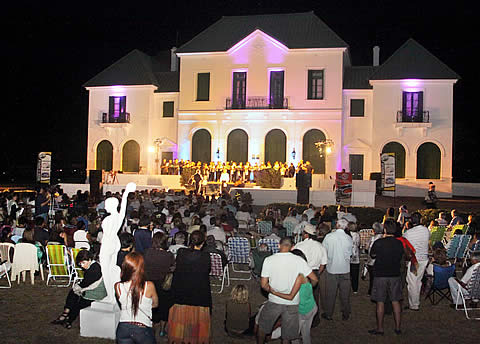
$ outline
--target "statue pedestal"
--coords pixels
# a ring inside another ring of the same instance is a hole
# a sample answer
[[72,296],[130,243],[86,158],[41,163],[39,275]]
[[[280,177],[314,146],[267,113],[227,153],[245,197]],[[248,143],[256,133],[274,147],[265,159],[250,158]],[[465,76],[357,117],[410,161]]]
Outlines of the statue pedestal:
[[117,304],[113,304],[101,302],[93,302],[90,307],[85,308],[80,311],[80,335],[83,337],[93,337],[115,339],[116,337],[116,330],[120,317],[120,310]]

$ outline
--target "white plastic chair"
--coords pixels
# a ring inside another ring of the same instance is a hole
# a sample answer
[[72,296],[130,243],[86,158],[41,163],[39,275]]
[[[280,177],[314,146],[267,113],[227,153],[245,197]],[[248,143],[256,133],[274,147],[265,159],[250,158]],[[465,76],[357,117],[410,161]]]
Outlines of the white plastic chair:
[[0,288],[11,288],[11,283],[10,278],[8,273],[11,269],[12,262],[10,258],[10,250],[15,248],[14,247],[16,246],[10,243],[1,243],[0,246],[0,278],[1,278],[5,277],[7,281],[8,285],[9,286],[0,286]]
[[476,302],[480,302],[480,268],[477,268],[473,271],[472,276],[466,286],[466,290],[459,287],[457,295],[455,305],[456,303],[456,310],[463,310],[459,306],[458,301],[462,300],[463,305],[463,309],[468,320],[480,320],[480,317],[471,317],[468,311],[473,311],[478,312],[479,308],[468,308],[465,301],[470,300]]
[[26,271],[30,271],[31,280],[31,284],[34,285],[34,275],[35,271],[40,270],[42,280],[44,280],[44,275],[42,266],[38,263],[37,252],[37,248],[35,245],[28,243],[20,243],[15,245],[15,249],[11,271],[11,280],[14,281],[18,278],[18,285],[20,282],[20,274],[22,274],[24,283],[26,276]]

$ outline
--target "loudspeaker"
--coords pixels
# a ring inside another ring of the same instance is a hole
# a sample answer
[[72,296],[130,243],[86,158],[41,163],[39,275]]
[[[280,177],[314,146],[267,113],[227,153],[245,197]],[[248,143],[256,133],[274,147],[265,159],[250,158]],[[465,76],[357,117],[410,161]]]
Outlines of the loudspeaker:
[[101,187],[102,189],[102,170],[89,170],[89,175],[90,191],[90,195],[96,199],[97,199],[101,196],[102,192]]

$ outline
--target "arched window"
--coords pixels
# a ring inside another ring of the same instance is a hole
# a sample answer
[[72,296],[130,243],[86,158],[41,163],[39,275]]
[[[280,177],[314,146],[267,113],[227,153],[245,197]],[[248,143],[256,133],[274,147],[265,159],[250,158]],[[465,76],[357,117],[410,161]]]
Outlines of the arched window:
[[242,162],[248,162],[248,134],[244,130],[240,129],[235,129],[229,133],[227,141],[227,161]]
[[111,171],[113,166],[113,147],[111,143],[107,140],[103,140],[98,144],[96,152],[96,169],[99,170]]
[[138,143],[134,140],[130,140],[124,144],[122,152],[122,172],[139,172],[140,168],[140,147]]
[[405,178],[405,160],[406,154],[403,145],[397,142],[388,142],[383,148],[382,153],[395,153],[395,177],[398,178]]
[[325,134],[321,131],[317,129],[311,129],[304,134],[303,141],[303,151],[302,158],[304,162],[309,161],[314,169],[314,174],[325,174],[325,156],[320,157],[320,153],[314,143],[325,140],[326,138]]
[[430,142],[426,142],[419,147],[417,151],[417,179],[440,179],[441,158],[441,154],[440,150],[436,144]]
[[199,161],[204,162],[211,162],[211,136],[209,132],[205,129],[200,129],[195,132],[192,138],[192,161],[197,162]]
[[273,129],[266,134],[265,141],[265,162],[271,161],[272,165],[275,161],[284,162],[286,161],[286,136],[282,130],[278,129]]

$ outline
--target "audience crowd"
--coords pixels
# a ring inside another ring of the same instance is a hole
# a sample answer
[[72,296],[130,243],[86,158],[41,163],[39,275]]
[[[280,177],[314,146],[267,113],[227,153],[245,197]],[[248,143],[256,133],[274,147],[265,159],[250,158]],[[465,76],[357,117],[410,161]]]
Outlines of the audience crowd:
[[[258,343],[281,337],[283,342],[311,343],[310,327],[318,326],[320,321],[331,321],[336,318],[335,305],[338,294],[342,321],[351,321],[351,297],[359,292],[359,278],[369,278],[368,294],[376,305],[376,327],[367,332],[375,336],[384,334],[383,318],[385,314],[393,311],[395,322],[394,334],[401,335],[402,311],[421,311],[421,295],[428,292],[430,278],[438,268],[456,264],[446,259],[446,248],[454,234],[469,234],[468,248],[472,250],[461,280],[452,275],[449,281],[454,306],[459,303],[458,290],[466,289],[475,269],[480,267],[479,239],[480,231],[473,215],[469,216],[463,231],[457,227],[465,220],[453,209],[449,220],[444,212],[427,227],[419,212],[410,213],[404,204],[397,212],[392,208],[388,209],[383,219],[368,225],[358,223],[357,218],[345,206],[339,206],[336,213],[329,213],[328,208],[311,205],[301,213],[291,207],[285,217],[279,209],[271,206],[256,214],[250,204],[242,204],[225,193],[217,197],[155,190],[129,193],[125,220],[119,233],[121,246],[116,263],[122,269],[121,281],[115,285],[115,293],[121,308],[120,324],[117,329],[117,342],[126,344],[131,337],[141,343],[155,343],[155,338],[168,336],[169,343],[206,343],[210,341],[212,305],[210,274],[213,268],[210,254],[220,254],[223,268],[229,263],[228,239],[232,237],[246,237],[252,247],[249,260],[251,272],[268,299],[256,310],[249,300],[248,289],[244,284],[234,283],[226,306],[225,331],[232,337],[257,336]],[[103,236],[102,219],[106,216],[105,199],[111,197],[122,198],[119,193],[107,193],[103,199],[95,203],[87,192],[68,197],[60,190],[43,188],[36,194],[3,193],[0,197],[1,242],[16,244],[21,242],[36,245],[38,262],[46,264],[46,245],[61,244],[69,248],[82,248],[76,260],[85,273],[83,281],[75,285],[68,295],[63,312],[51,323],[70,328],[80,310],[99,298],[101,271],[98,261]],[[237,173],[246,173],[262,166],[213,164],[196,166],[210,179],[216,180],[218,171],[228,169]],[[163,162],[162,173],[175,175],[192,162]],[[441,241],[431,242],[431,233],[440,226],[446,227],[447,232]],[[296,167],[275,163],[273,167],[281,170],[284,176],[291,177]],[[257,230],[261,222],[271,222],[266,232]],[[408,299],[403,301],[404,287],[407,291]]]

